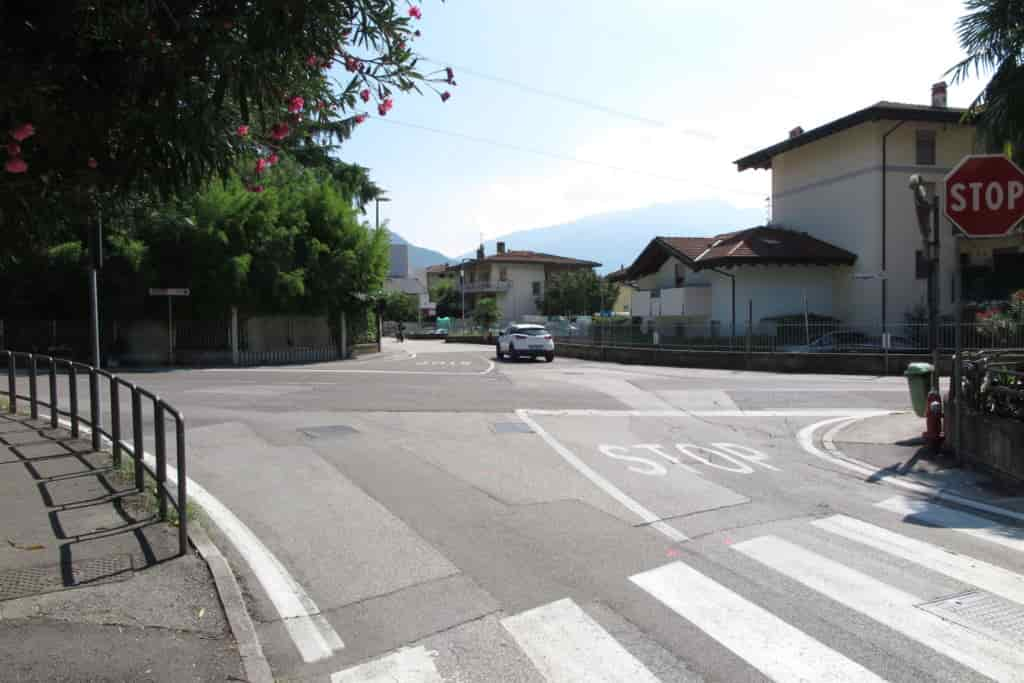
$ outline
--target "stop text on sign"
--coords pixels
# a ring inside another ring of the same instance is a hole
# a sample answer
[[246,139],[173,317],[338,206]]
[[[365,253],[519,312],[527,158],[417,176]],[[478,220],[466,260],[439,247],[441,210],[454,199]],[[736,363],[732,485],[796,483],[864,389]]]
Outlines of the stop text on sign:
[[991,211],[1016,210],[1024,194],[1024,182],[1014,180],[1004,184],[997,181],[986,182],[954,183],[949,186],[949,195],[950,199],[949,210],[957,212],[967,211],[978,212],[986,209]]

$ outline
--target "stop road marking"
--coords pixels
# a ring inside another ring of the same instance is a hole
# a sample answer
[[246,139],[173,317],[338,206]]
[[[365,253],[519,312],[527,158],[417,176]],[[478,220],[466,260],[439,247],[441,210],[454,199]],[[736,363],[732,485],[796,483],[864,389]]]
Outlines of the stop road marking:
[[602,454],[611,459],[630,463],[627,469],[640,475],[662,477],[668,475],[668,469],[657,458],[695,474],[701,474],[697,468],[681,460],[675,453],[708,467],[737,474],[749,475],[756,471],[753,465],[772,471],[779,471],[779,468],[767,463],[768,456],[750,447],[724,442],[715,442],[708,446],[680,443],[673,446],[666,447],[659,444],[638,444],[631,446],[621,446],[605,444],[598,445],[598,449]]

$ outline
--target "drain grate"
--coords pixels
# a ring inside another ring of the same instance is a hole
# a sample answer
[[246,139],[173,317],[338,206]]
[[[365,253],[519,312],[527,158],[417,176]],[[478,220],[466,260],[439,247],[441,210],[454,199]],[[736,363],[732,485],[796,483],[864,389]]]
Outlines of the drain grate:
[[492,427],[496,433],[500,434],[523,433],[533,433],[533,430],[526,424],[522,422],[516,421],[514,422],[501,422],[493,423]]
[[1024,645],[1024,606],[985,591],[970,591],[918,606],[924,610],[969,629],[1001,639]]
[[337,425],[332,425],[302,428],[297,431],[310,438],[317,439],[323,439],[336,438],[349,435],[357,432],[356,428],[346,425],[341,424]]
[[72,563],[66,579],[61,565],[37,566],[0,572],[0,601],[59,591],[66,589],[125,580],[131,577],[133,570],[131,555],[117,555],[112,557],[101,558]]

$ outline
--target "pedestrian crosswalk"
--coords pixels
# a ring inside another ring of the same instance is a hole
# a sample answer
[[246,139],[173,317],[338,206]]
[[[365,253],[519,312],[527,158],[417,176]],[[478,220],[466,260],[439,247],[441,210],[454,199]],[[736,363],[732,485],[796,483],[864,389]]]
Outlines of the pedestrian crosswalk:
[[[723,649],[720,656],[706,648],[678,655],[689,660],[727,657],[750,672],[744,677],[784,681],[876,681],[906,679],[1024,681],[1024,553],[1024,538],[1019,527],[1003,526],[991,519],[917,499],[898,496],[878,502],[871,522],[841,514],[801,521],[741,540],[718,551],[739,574],[723,582],[709,562],[677,560],[628,577],[643,613],[660,620],[660,632],[690,633],[694,627]],[[655,666],[633,643],[621,642],[621,632],[607,630],[592,614],[592,605],[564,598],[497,620],[505,647],[515,648],[528,668],[521,681],[653,683],[664,680],[664,665]],[[500,680],[484,671],[463,671],[445,655],[422,647],[405,649],[369,663],[334,674],[332,683],[431,683]],[[811,597],[818,607],[813,618],[794,619],[792,606],[778,610],[779,582]],[[896,665],[902,651],[885,649],[891,641],[913,643],[919,653],[909,673]],[[998,560],[998,564],[949,549],[965,545]],[[718,678],[712,665],[687,660],[687,664]],[[940,528],[922,533],[909,529],[908,522]],[[862,648],[850,644],[851,637],[872,640]],[[735,578],[742,575],[762,578],[763,585]],[[868,636],[846,623],[858,623]]]

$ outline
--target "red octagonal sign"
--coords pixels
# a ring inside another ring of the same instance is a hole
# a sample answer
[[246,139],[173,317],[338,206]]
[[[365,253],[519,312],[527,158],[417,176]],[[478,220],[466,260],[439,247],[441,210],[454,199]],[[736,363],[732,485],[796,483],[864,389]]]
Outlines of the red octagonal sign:
[[1007,235],[1024,216],[1024,172],[1013,162],[1002,155],[972,155],[964,158],[945,178],[945,214],[968,237],[992,237]]

